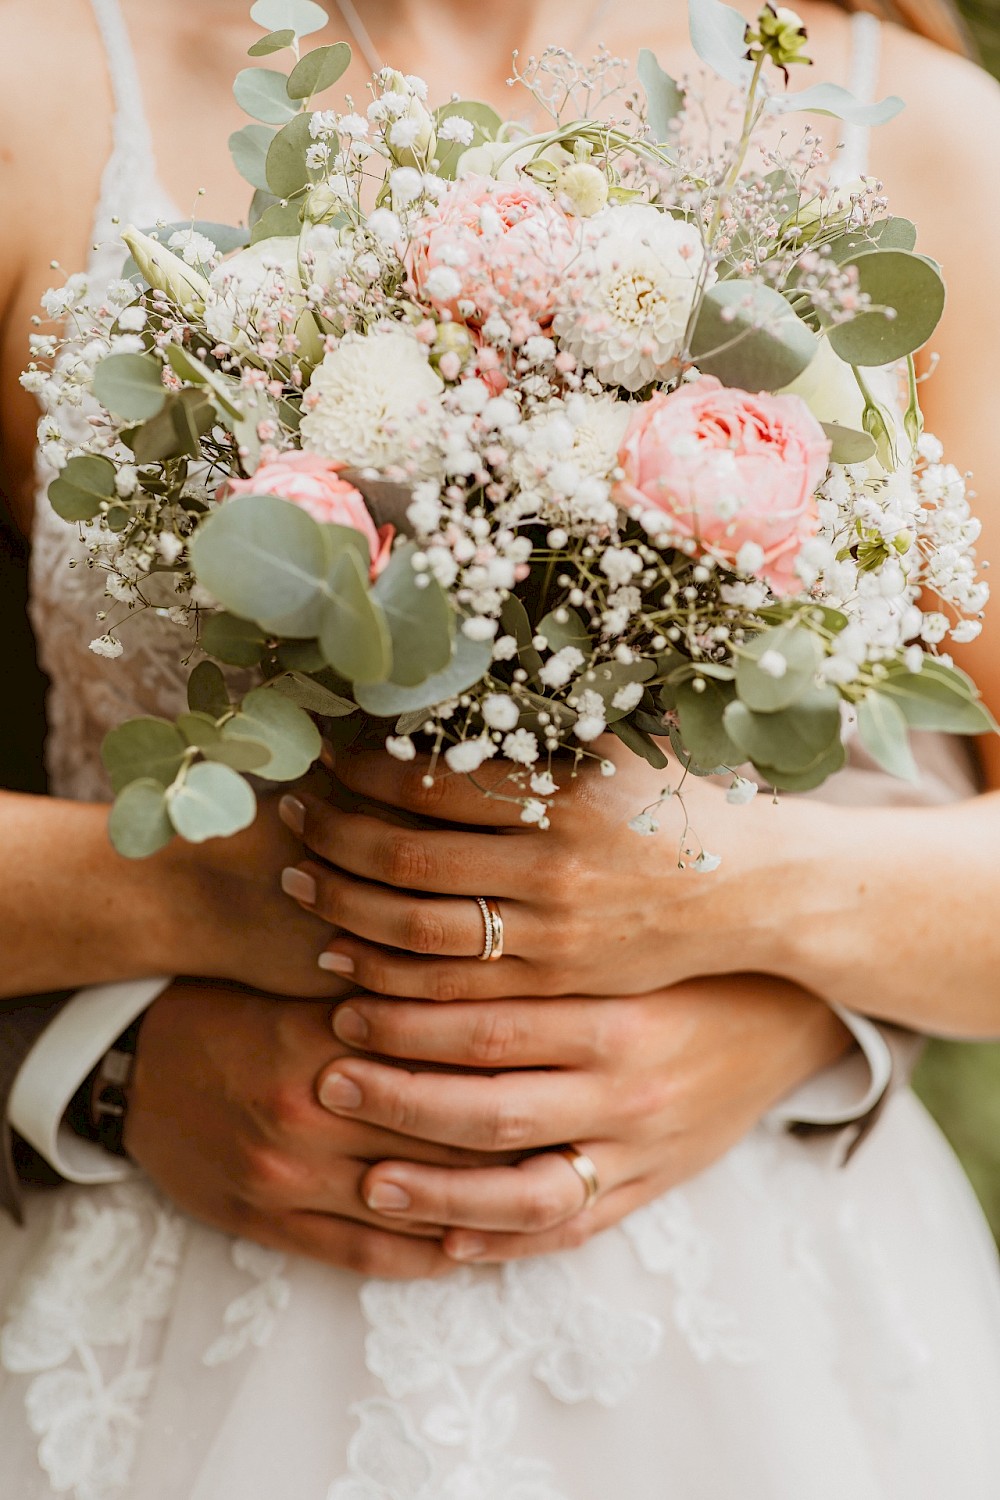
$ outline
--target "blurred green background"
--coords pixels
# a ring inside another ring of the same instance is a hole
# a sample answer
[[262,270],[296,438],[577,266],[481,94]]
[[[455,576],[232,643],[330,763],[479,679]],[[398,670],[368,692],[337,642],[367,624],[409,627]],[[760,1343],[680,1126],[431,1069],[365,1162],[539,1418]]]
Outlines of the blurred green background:
[[[915,1087],[960,1156],[993,1227],[994,1233],[1000,1242],[1000,1044],[968,1045],[938,1042],[927,1048],[914,1080]],[[960,6],[985,65],[1000,78],[1000,0],[960,0]],[[992,153],[992,141],[983,148]]]

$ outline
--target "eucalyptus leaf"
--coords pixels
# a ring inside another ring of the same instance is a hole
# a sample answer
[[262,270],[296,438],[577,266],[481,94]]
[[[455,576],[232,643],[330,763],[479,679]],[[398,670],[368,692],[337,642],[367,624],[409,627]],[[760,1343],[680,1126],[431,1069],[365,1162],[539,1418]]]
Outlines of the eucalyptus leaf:
[[328,555],[320,527],[304,510],[274,495],[239,496],[219,506],[199,527],[190,544],[191,563],[199,583],[228,611],[244,620],[253,619],[266,630],[270,620],[278,620],[321,599],[328,565]]
[[236,384],[211,368],[181,345],[169,344],[167,351],[168,362],[176,375],[184,381],[207,388],[225,414],[235,420],[241,419],[243,414],[235,400],[243,395]]
[[285,74],[275,70],[259,67],[244,69],[238,74],[233,86],[233,93],[239,106],[254,119],[270,125],[283,125],[298,112],[300,106],[289,98],[287,91],[287,78]]
[[413,686],[446,667],[451,658],[454,622],[455,617],[444,589],[432,575],[415,573],[412,562],[420,549],[412,541],[396,548],[372,590],[374,598],[385,614],[392,642],[391,680],[403,686]]
[[335,693],[313,678],[295,670],[272,679],[268,685],[268,691],[280,693],[305,710],[329,717],[345,717],[357,711],[355,703]]
[[623,719],[610,726],[612,731],[628,749],[646,761],[656,770],[664,770],[669,763],[667,758],[651,736],[639,729],[627,719]]
[[843,465],[847,465],[865,462],[875,455],[877,448],[875,440],[867,433],[843,426],[838,423],[824,423],[822,427],[831,443],[831,462]]
[[[500,116],[490,105],[475,100],[454,100],[434,112],[435,127],[439,128],[448,119],[456,117],[469,121],[473,127],[472,147],[480,146],[485,142],[495,140],[503,122]],[[459,142],[444,142],[438,141],[438,160],[437,175],[447,178],[453,178],[461,155],[468,147]]]
[[840,264],[866,251],[874,248],[913,251],[917,237],[916,227],[910,220],[900,217],[888,217],[862,229],[851,230],[828,242],[825,248],[826,252],[836,263]]
[[329,16],[322,6],[311,0],[257,0],[251,8],[251,18],[270,33],[279,30],[291,29],[299,39],[324,29],[329,24]]
[[[886,123],[900,113],[904,107],[904,101],[896,96],[890,96],[873,103],[866,103],[857,99],[849,90],[835,83],[822,83],[804,90],[771,95],[767,105],[768,113],[779,115],[800,111],[832,116],[849,124],[864,127],[872,127]],[[693,4],[702,5],[706,0],[692,0]]]
[[358,684],[355,693],[359,706],[368,713],[381,718],[394,718],[401,714],[425,710],[473,688],[488,672],[492,658],[492,642],[472,641],[461,632],[456,635],[451,661],[445,669],[414,687],[402,687],[391,682]]
[[316,48],[306,53],[295,66],[287,83],[287,93],[291,100],[308,100],[323,92],[337,82],[347,70],[351,61],[351,49],[347,44],[340,42],[332,45]]
[[205,713],[215,721],[230,709],[229,694],[223,674],[216,664],[210,661],[202,661],[194,669],[187,684],[187,699],[190,710],[195,713]]
[[[755,712],[770,713],[787,708],[812,687],[822,658],[822,648],[816,637],[806,629],[787,626],[762,632],[742,648],[736,671],[736,690],[740,699]],[[779,677],[762,669],[759,662],[770,652],[784,663],[784,672]]]
[[248,50],[248,56],[255,57],[268,56],[285,49],[292,45],[295,39],[295,32],[291,27],[271,32],[252,45]]
[[275,131],[267,125],[255,123],[246,126],[230,135],[228,144],[233,161],[242,177],[256,189],[267,191],[268,187],[266,164],[268,150],[275,137]]
[[561,607],[556,611],[549,612],[540,622],[535,634],[544,637],[551,651],[556,652],[567,647],[574,647],[581,650],[586,654],[590,654],[591,644],[590,634],[578,612],[567,607]]
[[781,711],[757,714],[739,700],[730,703],[722,716],[725,730],[740,752],[740,759],[751,760],[756,766],[768,766],[780,772],[798,775],[807,772],[831,751],[832,744],[840,737],[840,699],[833,687],[813,687],[791,706]]
[[246,695],[238,713],[223,726],[223,741],[245,739],[265,745],[270,752],[270,759],[256,770],[265,780],[290,781],[302,776],[319,756],[321,745],[319,732],[309,715],[287,697],[268,688],[259,688]]
[[791,383],[809,366],[819,347],[817,340],[782,295],[762,284],[732,280],[719,282],[706,293],[699,310],[691,342],[692,358],[701,371],[718,377],[724,385],[751,391],[776,391]]
[[734,698],[734,687],[702,677],[703,687],[699,692],[692,681],[681,683],[676,689],[676,707],[682,741],[687,751],[700,766],[710,767],[724,765],[735,766],[745,759],[725,729],[724,713]]
[[249,826],[254,820],[256,813],[256,799],[250,786],[237,772],[222,764],[205,761],[191,767],[182,781],[169,789],[167,796],[169,815],[176,830],[189,842],[200,843],[210,838],[230,836]]
[[920,255],[902,250],[872,250],[856,256],[843,264],[857,266],[859,290],[870,297],[877,308],[891,308],[895,315],[890,318],[881,311],[864,312],[848,321],[831,327],[826,331],[830,345],[845,362],[860,366],[879,366],[895,362],[923,346],[932,335],[940,320],[945,305],[945,288],[937,268]]
[[974,683],[963,673],[925,656],[921,671],[913,673],[901,664],[891,666],[879,684],[878,693],[890,695],[902,712],[910,728],[970,735],[997,732],[996,722],[980,699]]
[[644,683],[656,674],[655,664],[647,660],[641,660],[626,664],[617,662],[605,663],[587,670],[578,681],[577,688],[568,701],[574,707],[576,691],[595,691],[603,701],[606,723],[612,724],[630,715],[634,710],[615,707],[613,700],[622,689],[634,683]]
[[271,759],[271,751],[268,746],[249,737],[225,737],[220,730],[219,740],[205,743],[201,748],[203,756],[208,760],[222,764],[237,772],[264,774],[261,768],[266,767]]
[[647,104],[647,119],[654,140],[659,143],[665,142],[669,136],[671,124],[684,107],[684,92],[670,75],[662,68],[653,52],[643,47],[638,54],[637,74],[646,94]]
[[278,199],[289,199],[312,181],[307,162],[307,153],[313,142],[310,128],[311,114],[303,113],[295,117],[274,136],[267,153],[264,184]]
[[168,815],[165,787],[156,780],[144,778],[132,782],[120,792],[111,810],[108,827],[111,844],[124,858],[139,859],[150,857],[172,840],[175,831]]
[[689,26],[692,45],[699,58],[721,78],[741,88],[746,86],[754,70],[746,59],[746,20],[739,12],[717,0],[689,0]]
[[330,570],[328,586],[324,599],[319,637],[321,647],[330,666],[350,683],[383,683],[390,674],[393,656],[392,639],[385,614],[370,595],[365,569],[354,550],[345,550],[335,560]]
[[221,729],[212,715],[201,711],[193,711],[179,715],[176,722],[177,727],[188,746],[203,750],[207,747],[212,747],[218,744],[221,738]]
[[140,717],[118,725],[105,736],[101,749],[102,760],[116,793],[135,780],[150,779],[165,787],[173,782],[184,760],[187,748],[186,742],[174,723],[161,718]]
[[293,674],[312,674],[321,672],[328,666],[317,641],[303,640],[283,641],[276,652],[277,659],[281,667]]
[[862,700],[858,708],[858,732],[862,743],[876,762],[889,773],[902,779],[915,782],[919,774],[909,742],[906,718],[898,704],[888,695],[873,690]]
[[116,469],[109,459],[98,455],[79,455],[70,459],[48,488],[48,499],[57,515],[67,522],[81,522],[90,520],[100,512],[102,505],[115,496]]
[[277,202],[266,208],[256,221],[252,230],[250,243],[254,245],[270,238],[282,238],[298,236],[301,229],[301,209],[298,201],[291,202]]
[[123,435],[139,463],[144,465],[182,456],[200,457],[200,437],[210,430],[217,420],[215,407],[202,390],[187,388],[178,392],[168,393],[162,410],[153,417]]
[[267,637],[255,623],[224,612],[203,617],[200,632],[199,644],[207,654],[228,664],[248,668],[258,665],[263,655]]
[[831,743],[829,750],[805,771],[799,772],[781,771],[755,762],[756,770],[768,784],[777,789],[792,792],[805,792],[813,790],[822,785],[846,765],[847,753],[844,744],[839,739]]
[[501,629],[517,641],[519,665],[526,670],[531,678],[536,679],[544,661],[533,643],[534,635],[527,612],[521,600],[511,593],[503,603],[501,611]]
[[110,354],[99,362],[94,372],[92,387],[97,400],[111,412],[130,421],[143,421],[156,415],[164,407],[168,393],[163,384],[163,367],[160,361],[149,355],[130,353]]

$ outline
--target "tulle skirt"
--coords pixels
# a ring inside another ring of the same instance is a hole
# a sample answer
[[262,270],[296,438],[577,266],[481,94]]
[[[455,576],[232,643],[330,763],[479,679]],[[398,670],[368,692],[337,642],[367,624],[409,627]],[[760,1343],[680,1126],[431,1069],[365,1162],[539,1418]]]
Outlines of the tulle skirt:
[[995,1500],[1000,1491],[1000,1283],[994,1246],[957,1163],[914,1097],[901,1093],[846,1168],[833,1166],[825,1149],[761,1128],[700,1178],[670,1193],[578,1251],[416,1283],[373,1282],[228,1238],[176,1214],[141,1177],[116,1187],[32,1192],[26,1229],[0,1229],[0,1500],[476,1500]]

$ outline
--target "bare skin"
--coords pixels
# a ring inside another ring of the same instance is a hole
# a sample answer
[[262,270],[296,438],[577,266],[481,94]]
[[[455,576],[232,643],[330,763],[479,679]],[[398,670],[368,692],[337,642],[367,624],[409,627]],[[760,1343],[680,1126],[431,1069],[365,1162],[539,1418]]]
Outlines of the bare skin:
[[[44,802],[0,796],[0,920],[24,933],[11,991],[161,970],[190,971],[192,951],[203,969],[219,977],[307,995],[335,994],[337,986],[312,968],[330,928],[312,916],[260,955],[234,952],[213,902],[196,921],[190,892],[215,882],[230,895],[240,884],[240,851],[173,849],[146,867],[141,909],[150,919],[135,925],[128,911],[136,874],[107,853],[103,808],[75,808],[69,821]],[[23,128],[40,117],[29,69],[11,66],[2,96],[7,146],[0,158],[0,279],[0,430],[4,435],[5,489],[19,523],[29,528],[35,404],[17,385],[28,321],[52,278],[51,259],[76,269],[86,257],[101,168],[109,152],[111,107],[102,52],[86,0],[5,0],[4,15],[8,59],[45,54],[48,69],[43,131]],[[690,1147],[654,1171],[649,1140],[616,1123],[621,1139],[612,1179],[632,1194],[608,1193],[601,1224],[700,1167],[744,1132],[776,1098],[844,1050],[846,1035],[819,999],[793,991],[739,981],[712,987],[719,1006],[705,1009],[696,1035],[678,1020],[673,1048],[663,1043],[675,1089],[661,1111],[663,1136],[688,1136]],[[165,183],[176,200],[207,215],[235,223],[245,212],[246,191],[222,151],[207,156],[205,148],[245,122],[227,90],[255,35],[241,0],[177,0],[169,7],[123,0],[145,83],[153,139],[171,144],[162,154]],[[207,1174],[197,1192],[185,1190],[184,1152],[233,1161],[247,1141],[247,1080],[238,1056],[222,1055],[204,1131],[184,1144],[174,1128],[199,1090],[194,1065],[164,1066],[199,1056],[205,1016],[175,989],[154,1006],[144,1032],[132,1119],[132,1149],[154,1177],[195,1213],[222,1227],[245,1232],[248,1217],[224,1182]],[[968,285],[990,286],[989,224],[972,246],[958,215],[931,192],[926,160],[913,158],[913,139],[925,139],[919,100],[935,99],[934,129],[952,190],[968,203],[978,186],[949,98],[974,99],[981,129],[998,113],[994,89],[977,74],[910,37],[888,35],[883,82],[915,100],[905,126],[885,129],[878,140],[875,167],[892,180],[898,209],[919,219],[928,247],[967,269]],[[477,73],[476,57],[504,59],[515,42],[527,53],[580,28],[579,9],[565,0],[511,4],[490,14],[455,0],[378,0],[366,14],[377,44],[442,96],[460,79],[465,93],[510,107],[501,69]],[[936,344],[948,358],[949,381],[928,421],[958,456],[989,473],[982,391],[988,390],[987,333],[999,299],[964,291],[953,289],[951,321]],[[369,1216],[354,1186],[319,1210],[347,1230],[308,1245],[288,1228],[287,1215],[302,1206],[290,1175],[272,1187],[258,1237],[360,1269],[354,1221]],[[688,67],[684,17],[651,4],[613,8],[600,32],[614,51],[634,55],[639,45],[652,45],[675,72]],[[546,1059],[580,1095],[571,1118],[583,1140],[601,1141],[608,1102],[587,1068],[573,1067],[568,1041],[585,1023],[586,1002],[563,1000]],[[803,6],[826,77],[845,78],[849,48],[845,18],[830,5]],[[313,1026],[294,1070],[299,1099],[315,1101],[316,1080],[343,1050]],[[507,1200],[498,1181],[496,1230],[541,1229],[544,1216],[516,1181]],[[481,1197],[428,1191],[436,1224],[482,1225]],[[274,820],[252,834],[263,869],[289,861],[288,835]],[[248,1004],[238,1014],[267,1057],[274,1022]],[[482,1064],[457,1036],[441,1038],[444,1063]],[[398,1273],[380,1260],[381,1274],[415,1274],[411,1242],[400,1236]],[[310,1149],[303,1131],[285,1138],[286,1161],[300,1166]],[[331,1157],[371,1160],[353,1139],[330,1141]],[[680,995],[658,1009],[642,1008],[646,1027],[680,1012]],[[564,1196],[577,1179],[555,1158],[563,1177],[562,1201],[545,1226],[573,1209]],[[66,861],[91,873],[86,894],[59,872]],[[272,888],[256,888],[260,928],[271,922]],[[552,1140],[544,1120],[525,1132],[523,1150]],[[344,85],[362,99],[367,69],[357,63]],[[623,1095],[632,1077],[625,1062],[611,1086]],[[309,979],[301,980],[296,942],[308,950]],[[582,1237],[598,1226],[594,1215],[567,1233]],[[338,21],[309,45],[340,38]],[[970,356],[967,334],[973,326],[982,336]],[[91,892],[97,889],[103,910],[95,923]],[[993,685],[984,666],[978,676],[988,694]],[[448,1095],[450,1080],[438,1078],[438,1098]],[[734,1090],[749,1076],[752,1098]],[[386,1036],[386,1053],[407,1056]],[[283,984],[263,963],[282,968]]]

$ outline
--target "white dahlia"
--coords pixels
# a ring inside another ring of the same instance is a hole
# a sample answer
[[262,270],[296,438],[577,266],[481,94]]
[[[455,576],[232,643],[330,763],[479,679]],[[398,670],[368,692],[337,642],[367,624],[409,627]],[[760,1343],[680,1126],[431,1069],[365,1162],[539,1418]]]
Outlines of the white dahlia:
[[441,379],[430,366],[421,344],[408,332],[395,328],[365,336],[348,336],[318,365],[303,404],[307,412],[301,422],[302,448],[344,464],[380,468],[405,467],[412,472],[427,472],[430,448],[439,431],[443,415]]
[[581,252],[569,271],[566,301],[554,319],[554,332],[561,345],[605,384],[633,391],[672,373],[671,364],[681,350],[699,279],[704,271],[704,249],[697,228],[648,205],[636,204],[608,209],[585,222]]

